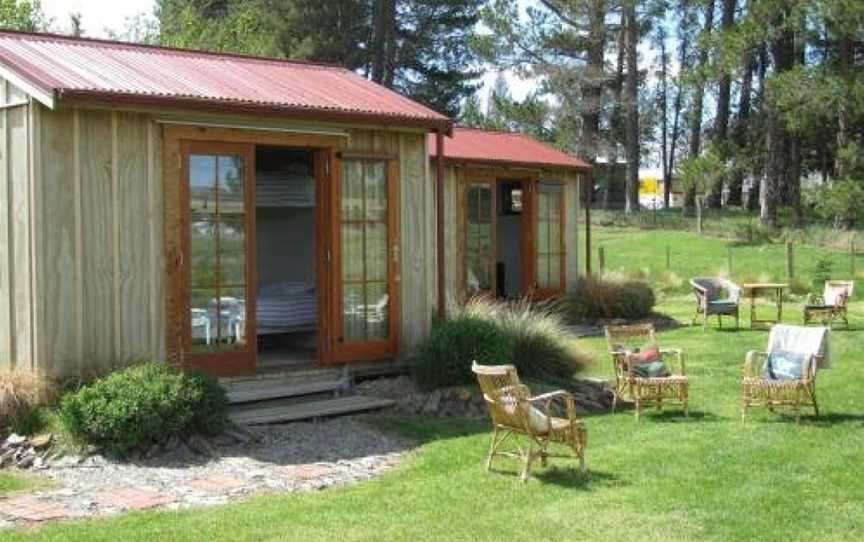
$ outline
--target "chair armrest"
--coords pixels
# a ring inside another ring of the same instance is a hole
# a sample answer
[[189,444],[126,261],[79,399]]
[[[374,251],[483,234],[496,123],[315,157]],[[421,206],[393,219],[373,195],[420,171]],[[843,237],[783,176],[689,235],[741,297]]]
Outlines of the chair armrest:
[[673,347],[667,348],[661,348],[660,351],[661,355],[668,354],[674,355],[678,367],[679,373],[682,376],[686,375],[685,357],[682,349]]
[[756,377],[759,373],[759,369],[756,365],[757,363],[762,362],[768,357],[769,353],[762,351],[757,351],[753,350],[748,352],[746,356],[742,372],[744,377]]

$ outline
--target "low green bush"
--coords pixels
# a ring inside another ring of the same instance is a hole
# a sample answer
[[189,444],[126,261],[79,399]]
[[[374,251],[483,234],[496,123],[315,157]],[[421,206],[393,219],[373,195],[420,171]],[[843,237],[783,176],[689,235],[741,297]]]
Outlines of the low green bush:
[[574,336],[566,328],[559,308],[552,305],[536,305],[526,301],[504,303],[477,298],[460,307],[447,321],[436,323],[430,336],[420,346],[414,360],[413,373],[418,385],[425,390],[474,383],[474,376],[471,372],[472,360],[482,364],[513,364],[524,379],[548,382],[559,382],[568,380],[591,360],[579,349]]
[[566,299],[566,309],[569,316],[573,321],[580,322],[604,319],[623,319],[634,320],[647,317],[651,314],[656,303],[656,297],[651,287],[646,283],[639,281],[627,279],[615,280],[605,278],[589,277],[584,277],[579,279],[573,292]]
[[227,420],[227,402],[224,391],[213,378],[202,374],[174,372],[164,364],[149,362],[140,364],[115,372],[63,397],[59,409],[59,417],[65,429],[76,439],[102,448],[114,454],[124,455],[133,450],[164,442],[173,436],[194,432],[214,434],[222,430]]

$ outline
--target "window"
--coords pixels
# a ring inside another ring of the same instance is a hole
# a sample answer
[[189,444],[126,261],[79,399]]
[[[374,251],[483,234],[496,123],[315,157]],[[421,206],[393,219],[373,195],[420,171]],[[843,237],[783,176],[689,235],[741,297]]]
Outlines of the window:
[[495,258],[494,235],[494,217],[493,186],[488,183],[470,183],[467,188],[466,198],[467,202],[465,242],[465,272],[466,290],[469,296],[493,290],[494,281]]

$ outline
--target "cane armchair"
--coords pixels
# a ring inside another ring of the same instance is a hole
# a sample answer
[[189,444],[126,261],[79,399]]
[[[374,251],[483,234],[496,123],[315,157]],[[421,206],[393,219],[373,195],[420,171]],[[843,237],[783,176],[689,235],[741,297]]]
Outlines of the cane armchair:
[[854,291],[854,281],[846,281],[830,280],[825,283],[822,295],[808,300],[804,308],[804,324],[806,325],[813,321],[819,322],[824,326],[830,326],[837,321],[843,321],[847,329],[849,328],[848,313],[848,303]]
[[[764,351],[749,351],[746,357],[742,373],[742,422],[746,419],[748,409],[755,406],[767,407],[772,412],[779,408],[789,409],[794,413],[796,421],[800,421],[802,408],[813,408],[814,414],[819,416],[819,408],[816,396],[816,379],[819,369],[827,366],[829,328],[806,328],[798,326],[775,325],[770,332],[768,349]],[[772,353],[782,357],[797,356],[801,361],[799,375],[796,367],[794,374],[779,375],[771,365]]]
[[[492,420],[493,430],[490,447],[486,462],[486,471],[491,470],[493,461],[496,457],[516,457],[522,461],[521,479],[527,482],[534,461],[539,459],[544,467],[548,458],[561,458],[578,459],[582,472],[586,470],[585,453],[587,442],[587,431],[583,424],[576,416],[574,397],[566,391],[556,391],[532,397],[528,388],[520,382],[516,369],[511,365],[492,366],[480,365],[475,362],[472,367],[480,386]],[[569,454],[552,453],[549,448],[552,443],[562,444],[571,450]],[[556,408],[562,408],[567,417],[555,417]],[[509,441],[515,446],[507,450],[503,446]],[[518,439],[519,435],[527,438],[527,446]]]
[[[679,404],[682,408],[686,418],[689,414],[689,380],[687,376],[683,351],[677,348],[660,348],[653,324],[638,324],[636,325],[608,326],[604,327],[609,353],[612,359],[615,376],[612,411],[614,412],[619,401],[626,400],[634,403],[636,419],[640,418],[643,407],[654,406],[661,411],[664,404]],[[655,349],[661,360],[668,369],[667,373],[661,376],[646,376],[639,371],[640,353]]]
[[722,316],[731,316],[735,318],[736,330],[739,326],[739,310],[741,295],[741,287],[727,279],[717,278],[703,278],[691,278],[690,283],[696,299],[696,309],[692,321],[693,326],[701,315],[703,322],[703,328],[707,328],[708,317],[716,315],[719,327],[722,328]]

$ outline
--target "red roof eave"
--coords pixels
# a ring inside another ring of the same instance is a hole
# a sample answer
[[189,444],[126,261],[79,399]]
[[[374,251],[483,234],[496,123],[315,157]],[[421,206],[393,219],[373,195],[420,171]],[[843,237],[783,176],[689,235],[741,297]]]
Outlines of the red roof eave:
[[[589,172],[593,171],[593,167],[588,164],[570,164],[546,162],[529,162],[513,160],[491,159],[487,159],[471,157],[460,157],[444,156],[444,162],[452,164],[461,164],[468,165],[477,164],[487,166],[501,166],[522,168],[529,169],[558,169],[573,170],[583,172]],[[438,157],[433,154],[431,157],[435,161]]]

